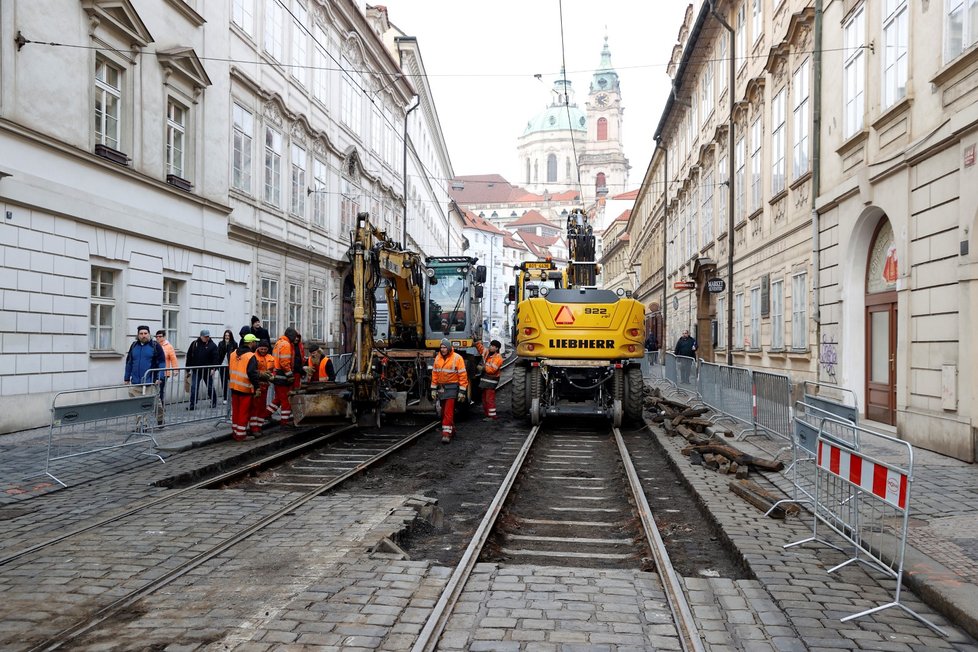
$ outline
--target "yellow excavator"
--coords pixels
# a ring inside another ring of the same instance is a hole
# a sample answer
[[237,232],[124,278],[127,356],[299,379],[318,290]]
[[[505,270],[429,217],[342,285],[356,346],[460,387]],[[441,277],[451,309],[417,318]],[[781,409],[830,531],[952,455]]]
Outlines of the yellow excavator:
[[599,268],[595,260],[595,237],[586,213],[576,208],[567,217],[567,234],[569,256],[565,287],[540,286],[518,303],[515,330],[515,346],[518,360],[515,366],[512,387],[512,409],[515,416],[530,419],[536,426],[548,415],[594,415],[610,418],[616,427],[626,420],[636,421],[641,418],[643,382],[640,365],[643,354],[644,310],[643,305],[621,289],[613,291],[596,287]]

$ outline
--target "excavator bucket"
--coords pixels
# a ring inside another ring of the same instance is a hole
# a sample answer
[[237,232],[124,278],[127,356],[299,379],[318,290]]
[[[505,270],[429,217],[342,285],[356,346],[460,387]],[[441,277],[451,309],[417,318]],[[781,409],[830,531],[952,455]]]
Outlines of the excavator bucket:
[[351,419],[353,414],[352,406],[349,399],[350,393],[349,387],[344,384],[328,383],[314,383],[294,391],[291,395],[293,418],[296,424],[310,424]]

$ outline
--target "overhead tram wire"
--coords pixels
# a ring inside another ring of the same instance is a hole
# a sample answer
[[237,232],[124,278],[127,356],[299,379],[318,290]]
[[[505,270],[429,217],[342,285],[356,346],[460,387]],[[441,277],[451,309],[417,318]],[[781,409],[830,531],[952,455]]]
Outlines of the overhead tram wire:
[[565,109],[568,121],[568,129],[570,136],[576,171],[578,190],[579,195],[582,205],[584,204],[583,186],[581,176],[580,164],[576,148],[576,143],[570,111],[569,100],[566,84],[566,65],[565,42],[563,14],[562,0],[558,0],[561,49],[562,79],[565,83],[563,90],[563,97]]

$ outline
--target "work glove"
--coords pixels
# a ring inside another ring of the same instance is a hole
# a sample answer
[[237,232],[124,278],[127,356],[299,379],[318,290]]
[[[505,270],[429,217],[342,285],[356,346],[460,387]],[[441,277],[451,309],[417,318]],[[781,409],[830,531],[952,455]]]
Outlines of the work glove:
[[432,388],[430,392],[431,400],[436,402],[438,398],[438,394],[436,389]]
[[480,374],[481,373],[483,372],[485,368],[484,365],[480,365],[482,364],[478,365],[477,370]]
[[261,373],[260,376],[261,379],[266,381],[270,381],[274,377],[271,373],[266,371]]
[[459,391],[457,396],[457,400],[459,403],[463,403],[467,400],[467,396],[465,391]]

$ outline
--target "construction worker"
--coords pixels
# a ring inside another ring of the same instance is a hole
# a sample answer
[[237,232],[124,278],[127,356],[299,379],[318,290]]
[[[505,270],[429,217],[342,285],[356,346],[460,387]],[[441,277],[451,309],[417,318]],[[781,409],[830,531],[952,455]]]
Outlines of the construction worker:
[[335,381],[335,370],[331,361],[325,351],[318,344],[312,344],[309,348],[309,356],[304,371],[308,382],[313,383],[320,382]]
[[476,341],[476,348],[483,358],[482,373],[479,383],[481,391],[483,409],[485,414],[485,420],[498,420],[496,405],[496,389],[499,383],[503,362],[503,358],[499,352],[501,348],[501,342],[495,339],[490,342],[487,350],[481,341]]
[[263,338],[257,345],[255,358],[257,362],[260,380],[253,397],[252,410],[250,429],[253,434],[259,434],[269,415],[267,403],[269,386],[274,374],[274,358],[270,353],[270,342]]
[[280,336],[274,346],[272,355],[275,360],[274,376],[271,382],[275,385],[274,399],[270,408],[272,412],[279,411],[281,426],[292,426],[292,418],[291,401],[289,395],[294,385],[294,359],[298,334],[295,328],[289,326],[281,337]]
[[255,389],[260,383],[258,365],[254,351],[258,342],[258,338],[252,334],[248,334],[243,337],[238,349],[231,354],[229,361],[229,385],[231,397],[231,409],[232,435],[235,441],[245,441],[252,418],[253,411],[252,407]]
[[441,340],[439,353],[434,356],[431,386],[431,400],[440,402],[442,421],[442,444],[448,444],[456,432],[454,420],[455,401],[463,402],[467,399],[468,379],[464,359],[454,351],[450,341],[446,338]]

